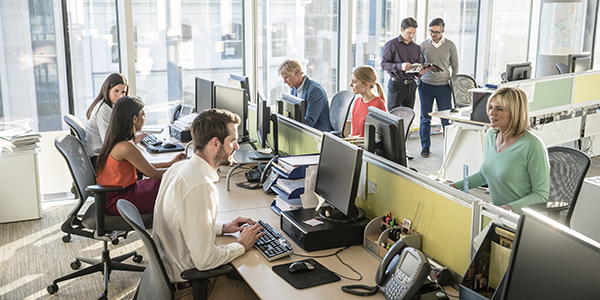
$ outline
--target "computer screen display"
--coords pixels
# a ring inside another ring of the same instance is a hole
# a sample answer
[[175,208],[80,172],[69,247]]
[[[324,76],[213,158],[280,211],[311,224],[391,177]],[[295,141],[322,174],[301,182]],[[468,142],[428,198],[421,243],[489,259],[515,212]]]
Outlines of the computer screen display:
[[277,101],[277,112],[282,115],[286,116],[304,124],[306,105],[305,100],[287,93],[282,93],[282,98]]
[[324,132],[322,142],[316,181],[315,188],[315,192],[326,200],[329,205],[336,210],[332,210],[325,208],[320,211],[321,216],[326,220],[342,222],[355,220],[358,221],[364,217],[364,211],[355,206],[355,201],[362,164],[362,156],[363,150],[329,133]]
[[599,243],[528,208],[522,210],[511,254],[508,268],[505,275],[502,299],[518,300],[519,299],[598,299],[600,294],[600,286],[596,272],[600,269],[600,243]]
[[591,65],[592,61],[591,58],[591,54],[569,54],[568,57],[568,62],[569,72],[572,73],[587,71],[591,69]]
[[257,132],[258,138],[261,148],[266,148],[267,141],[267,137],[270,132],[270,121],[271,123],[270,114],[270,108],[266,99],[260,90],[257,93]]
[[200,77],[195,77],[195,111],[200,114],[203,111],[214,107],[214,82]]
[[238,115],[241,119],[241,123],[238,131],[239,131],[241,137],[248,136],[247,117],[247,102],[244,95],[245,91],[243,89],[215,84],[214,86],[215,94],[215,108],[224,109],[228,110]]
[[532,69],[531,63],[529,62],[525,62],[521,63],[515,63],[507,64],[506,71],[506,80],[510,82],[511,81],[523,80],[532,78],[531,77]]
[[393,115],[375,107],[369,107],[369,112],[365,119],[365,125],[364,146],[365,150],[376,154],[406,167],[407,166],[405,144],[403,119],[397,116]]

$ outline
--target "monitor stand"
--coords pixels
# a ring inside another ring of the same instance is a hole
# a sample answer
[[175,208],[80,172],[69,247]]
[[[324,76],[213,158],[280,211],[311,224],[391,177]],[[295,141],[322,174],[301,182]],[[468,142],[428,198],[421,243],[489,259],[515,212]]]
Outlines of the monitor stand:
[[365,213],[363,209],[356,207],[357,211],[356,216],[350,217],[343,213],[339,210],[332,207],[321,207],[318,212],[319,216],[326,222],[340,223],[361,222],[365,217]]
[[274,152],[266,153],[260,152],[259,150],[255,150],[249,154],[249,158],[253,160],[271,160],[275,155],[275,153]]

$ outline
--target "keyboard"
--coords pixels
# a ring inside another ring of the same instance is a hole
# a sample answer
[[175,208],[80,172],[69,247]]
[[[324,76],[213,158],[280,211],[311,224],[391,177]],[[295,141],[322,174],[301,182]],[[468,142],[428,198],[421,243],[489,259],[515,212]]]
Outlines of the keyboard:
[[269,261],[277,260],[277,259],[285,257],[293,253],[293,250],[289,241],[280,233],[269,224],[261,220],[257,221],[257,222],[264,230],[267,233],[258,239],[254,245],[255,248],[259,250],[265,258]]
[[171,147],[164,147],[167,143],[157,138],[154,134],[147,132],[147,135],[142,139],[141,144],[145,147],[148,152],[153,153],[157,153],[174,152],[183,151],[184,147],[178,144],[170,144]]
[[162,145],[163,142],[160,140],[153,134],[149,132],[147,132],[147,135],[143,138],[141,142],[145,147],[152,146],[158,146]]

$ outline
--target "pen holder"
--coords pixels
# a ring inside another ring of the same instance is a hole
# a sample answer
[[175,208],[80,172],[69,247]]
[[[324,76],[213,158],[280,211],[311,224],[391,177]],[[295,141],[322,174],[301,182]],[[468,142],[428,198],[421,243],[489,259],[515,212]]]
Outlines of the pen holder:
[[[387,252],[387,248],[381,245],[387,246],[388,244],[392,245],[396,242],[389,238],[390,231],[393,229],[401,230],[401,226],[392,227],[384,222],[382,217],[371,220],[365,228],[363,247],[370,253],[379,259],[383,258]],[[408,234],[399,236],[408,246],[418,249],[421,249],[421,235],[413,230],[409,230]],[[382,225],[387,229],[381,232]]]

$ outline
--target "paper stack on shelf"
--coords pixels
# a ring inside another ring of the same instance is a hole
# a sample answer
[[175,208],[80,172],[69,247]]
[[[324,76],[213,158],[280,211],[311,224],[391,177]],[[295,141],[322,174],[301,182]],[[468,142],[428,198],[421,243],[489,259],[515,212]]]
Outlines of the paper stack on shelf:
[[39,139],[41,136],[40,134],[31,130],[24,130],[17,129],[13,130],[9,130],[0,132],[0,138],[7,141],[11,142],[14,147],[13,150],[16,151],[32,150],[38,148]]

